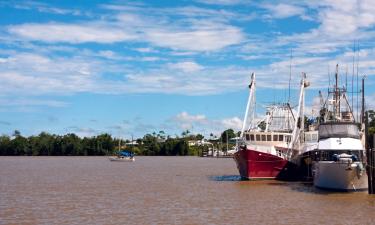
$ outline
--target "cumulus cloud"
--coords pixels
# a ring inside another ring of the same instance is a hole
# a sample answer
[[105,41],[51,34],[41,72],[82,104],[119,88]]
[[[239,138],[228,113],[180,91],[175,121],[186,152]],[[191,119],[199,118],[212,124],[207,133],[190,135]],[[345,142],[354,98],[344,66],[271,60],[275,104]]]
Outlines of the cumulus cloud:
[[222,124],[225,129],[229,129],[240,130],[242,127],[243,122],[240,118],[236,117],[232,117],[234,118],[226,118],[221,121]]
[[196,115],[191,115],[188,113],[184,111],[176,115],[173,119],[180,127],[182,130],[191,129],[195,126],[200,126],[207,123],[208,121],[205,115],[200,114]]

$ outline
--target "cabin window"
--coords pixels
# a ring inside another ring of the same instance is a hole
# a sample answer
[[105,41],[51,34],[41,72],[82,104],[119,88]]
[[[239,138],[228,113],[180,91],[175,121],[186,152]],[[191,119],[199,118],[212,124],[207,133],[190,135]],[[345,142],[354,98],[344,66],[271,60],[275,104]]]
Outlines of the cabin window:
[[256,141],[260,141],[260,134],[256,134]]
[[283,140],[283,135],[278,135],[279,137],[279,141],[283,141],[284,139]]
[[246,134],[246,140],[248,140],[249,142],[250,138],[249,134]]
[[267,135],[267,141],[271,141],[271,135]]
[[324,151],[322,153],[321,151],[321,156],[322,160],[328,160],[328,152]]
[[262,141],[266,141],[266,135],[262,135],[261,138],[262,136]]
[[290,142],[291,141],[291,137],[289,136],[285,136],[285,138],[286,142]]
[[305,136],[305,140],[306,142],[310,142],[311,140],[311,135],[310,134],[306,134]]
[[254,135],[252,133],[250,136],[250,140],[252,141],[256,140],[254,138]]
[[278,141],[278,135],[273,135],[273,141]]

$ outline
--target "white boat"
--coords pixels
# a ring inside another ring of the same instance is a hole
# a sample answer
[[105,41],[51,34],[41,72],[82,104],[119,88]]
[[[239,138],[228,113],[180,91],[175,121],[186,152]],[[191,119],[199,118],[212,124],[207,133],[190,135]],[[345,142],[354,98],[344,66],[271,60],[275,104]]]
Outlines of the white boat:
[[[317,148],[311,151],[305,153],[312,162],[313,185],[319,188],[347,191],[367,190],[368,186],[366,168],[364,143],[363,139],[364,135],[364,125],[356,122],[354,118],[353,112],[346,95],[346,87],[339,88],[338,83],[338,68],[336,71],[336,83],[333,89],[329,89],[327,100],[322,107],[320,117],[321,121],[318,128],[319,135]],[[362,126],[362,130],[358,129]]]
[[134,154],[133,152],[127,151],[122,151],[118,152],[118,155],[110,157],[109,158],[110,161],[118,161],[131,162],[135,161]]
[[314,186],[319,188],[349,191],[366,190],[368,186],[367,174],[365,170],[365,164],[364,160],[365,156],[365,150],[359,135],[361,135],[358,128],[358,124],[351,122],[332,122],[319,125],[319,135],[318,148],[312,152],[313,165],[312,169],[314,182]]
[[131,162],[135,161],[134,155],[133,157],[116,156],[113,156],[108,158],[110,159],[108,160],[113,161],[122,161]]

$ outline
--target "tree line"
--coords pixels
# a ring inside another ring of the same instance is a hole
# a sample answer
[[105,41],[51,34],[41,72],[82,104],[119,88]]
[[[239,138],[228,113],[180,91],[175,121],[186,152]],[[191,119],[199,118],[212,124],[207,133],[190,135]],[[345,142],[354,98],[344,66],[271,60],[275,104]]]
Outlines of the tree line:
[[[181,137],[174,137],[166,136],[162,130],[158,133],[146,134],[143,138],[139,138],[134,141],[114,138],[109,134],[101,134],[97,136],[82,138],[73,133],[62,135],[50,134],[42,131],[39,135],[26,137],[22,136],[20,132],[16,130],[12,136],[4,135],[0,136],[0,155],[3,156],[95,156],[114,155],[120,150],[128,150],[133,152],[137,155],[156,156],[176,156],[199,155],[201,150],[198,146],[189,146],[189,141],[196,141],[201,140],[205,137],[201,134],[193,135],[187,130],[183,132]],[[230,138],[234,136],[234,132],[230,128],[230,132],[224,131],[221,136],[225,143],[227,134]]]

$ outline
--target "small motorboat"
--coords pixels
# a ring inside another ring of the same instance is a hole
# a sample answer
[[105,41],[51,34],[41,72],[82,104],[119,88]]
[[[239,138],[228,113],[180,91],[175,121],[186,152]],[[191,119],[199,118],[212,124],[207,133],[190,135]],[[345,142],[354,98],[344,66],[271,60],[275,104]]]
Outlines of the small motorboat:
[[131,162],[135,161],[134,153],[133,152],[125,151],[120,151],[118,154],[118,155],[110,157],[109,158],[110,161],[124,161],[128,162],[127,161]]

